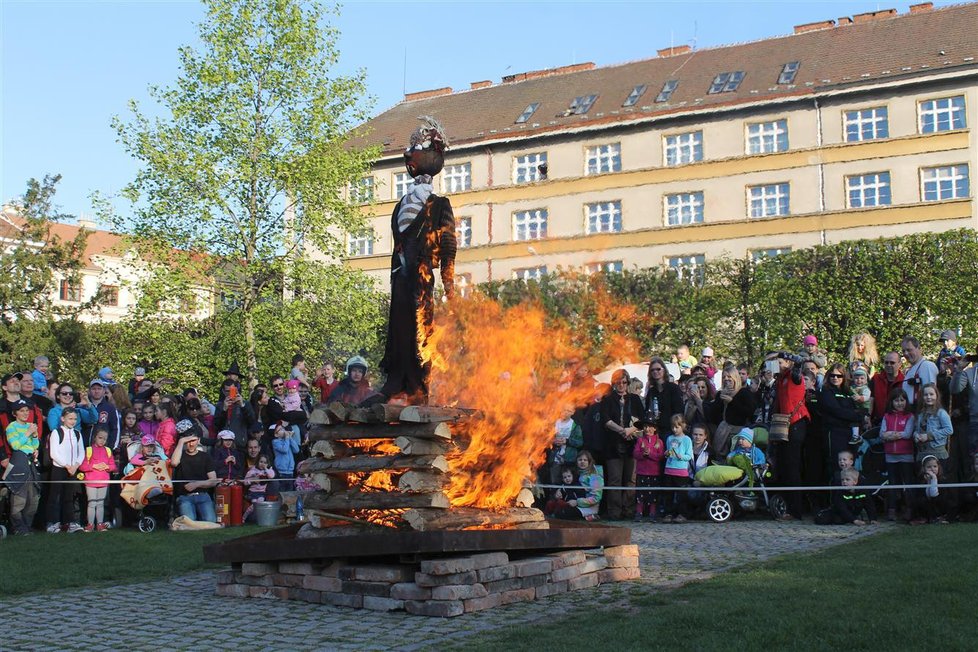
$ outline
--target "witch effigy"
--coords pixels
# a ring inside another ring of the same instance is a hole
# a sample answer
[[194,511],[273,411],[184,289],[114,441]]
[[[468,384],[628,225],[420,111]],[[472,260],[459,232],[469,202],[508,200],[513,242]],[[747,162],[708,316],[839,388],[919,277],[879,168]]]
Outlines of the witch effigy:
[[386,383],[380,392],[390,398],[416,404],[428,403],[430,363],[422,360],[421,353],[433,329],[434,311],[434,270],[439,268],[446,297],[450,299],[454,294],[454,265],[457,247],[453,212],[449,199],[433,194],[432,177],[442,170],[448,143],[442,126],[433,118],[421,117],[423,124],[412,134],[409,147],[404,153],[406,169],[414,180],[393,211],[392,217],[393,251],[391,261],[391,292],[389,321],[385,354],[379,366],[387,373]]

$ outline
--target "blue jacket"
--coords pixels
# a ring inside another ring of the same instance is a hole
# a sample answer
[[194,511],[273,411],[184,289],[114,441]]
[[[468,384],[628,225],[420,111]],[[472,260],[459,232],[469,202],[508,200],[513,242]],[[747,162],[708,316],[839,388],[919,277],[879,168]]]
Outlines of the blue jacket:
[[947,442],[953,431],[950,417],[944,409],[939,409],[935,414],[926,416],[921,413],[917,415],[916,419],[910,420],[907,425],[907,429],[914,428],[914,435],[927,432],[934,438],[924,443],[916,443],[918,454],[918,460],[924,455],[931,454],[940,459],[948,459]]
[[[665,465],[665,471],[666,475],[680,476],[689,476],[689,464],[693,457],[693,447],[691,438],[687,435],[683,435],[680,437],[671,434],[666,441],[666,449],[667,453]],[[668,454],[670,450],[675,450],[676,456]]]
[[[96,423],[99,418],[98,410],[90,404],[86,407],[76,404],[75,409],[79,416],[74,429],[80,434],[82,433],[82,425],[90,426]],[[61,417],[64,408],[60,404],[52,407],[47,415],[47,421],[50,431],[54,432],[61,424]]]
[[295,462],[294,455],[299,452],[299,447],[295,440],[291,437],[274,437],[272,443],[274,454],[274,466],[277,473],[281,475],[287,474],[289,475],[293,474],[295,467]]

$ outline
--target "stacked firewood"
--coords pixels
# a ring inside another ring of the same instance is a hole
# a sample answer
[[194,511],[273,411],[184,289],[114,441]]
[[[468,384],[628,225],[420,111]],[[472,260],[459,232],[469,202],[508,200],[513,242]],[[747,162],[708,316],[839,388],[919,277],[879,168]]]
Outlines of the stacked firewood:
[[[477,527],[510,526],[523,529],[547,527],[540,510],[516,505],[506,510],[489,510],[474,508],[452,508],[446,490],[450,480],[447,457],[467,444],[463,436],[456,436],[452,431],[462,431],[465,420],[480,417],[475,410],[442,407],[377,404],[369,408],[360,408],[340,403],[318,406],[311,415],[309,436],[311,456],[298,465],[298,473],[308,475],[319,490],[303,494],[304,509],[313,527],[375,523],[382,520],[397,527],[408,526],[418,531]],[[523,496],[517,501],[528,506],[532,501]]]

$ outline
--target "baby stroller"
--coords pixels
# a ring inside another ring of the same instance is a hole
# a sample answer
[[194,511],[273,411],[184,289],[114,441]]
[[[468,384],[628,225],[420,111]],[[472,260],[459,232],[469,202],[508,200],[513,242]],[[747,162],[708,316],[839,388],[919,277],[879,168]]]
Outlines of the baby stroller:
[[[725,522],[732,518],[736,512],[754,512],[761,508],[767,509],[775,519],[781,518],[787,511],[787,504],[783,496],[764,486],[769,464],[752,466],[751,472],[754,477],[754,486],[750,488],[747,473],[740,468],[722,465],[712,465],[696,473],[696,479],[706,492],[706,511],[709,518],[715,522]],[[734,487],[738,491],[710,491],[709,487]]]
[[171,499],[173,488],[169,464],[162,460],[154,460],[136,468],[123,477],[121,497],[125,504],[138,513],[137,527],[141,532],[148,533],[155,530],[159,522],[167,523],[169,519]]

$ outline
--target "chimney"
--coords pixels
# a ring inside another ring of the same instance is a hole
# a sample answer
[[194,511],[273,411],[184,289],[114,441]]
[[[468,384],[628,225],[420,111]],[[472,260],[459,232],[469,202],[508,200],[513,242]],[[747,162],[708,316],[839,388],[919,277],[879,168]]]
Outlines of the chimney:
[[853,19],[850,17],[845,16],[843,17],[839,17],[838,20],[838,26],[850,25],[853,23]]
[[681,45],[677,46],[671,46],[667,48],[657,50],[657,56],[661,58],[681,55],[689,53],[692,49],[690,45]]
[[821,21],[798,25],[794,26],[794,34],[798,34],[835,27],[836,21],[830,19],[830,20]]
[[444,88],[422,91],[405,94],[404,101],[407,102],[431,98],[446,95],[450,95],[453,91],[451,87],[444,87]]
[[473,90],[485,88],[492,86],[492,81],[488,80],[484,80],[482,81],[472,82],[470,85],[470,89]]
[[896,9],[886,9],[873,12],[868,12],[860,14],[855,14],[852,18],[854,23],[860,24],[861,23],[871,22],[887,18],[893,17],[897,15]]
[[93,231],[97,229],[97,223],[83,214],[77,218],[77,223],[80,228]]
[[910,5],[909,10],[910,14],[915,14],[928,12],[933,9],[933,2],[926,2],[917,4]]
[[532,71],[505,76],[501,79],[503,83],[511,83],[539,78],[591,70],[595,68],[594,62],[585,62],[583,63],[548,69]]

